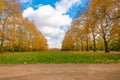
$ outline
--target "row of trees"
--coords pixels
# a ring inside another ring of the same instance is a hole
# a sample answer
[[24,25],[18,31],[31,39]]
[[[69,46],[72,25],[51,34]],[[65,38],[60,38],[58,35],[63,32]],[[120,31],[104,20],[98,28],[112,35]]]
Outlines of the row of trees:
[[38,30],[33,23],[29,22],[27,19],[23,18],[21,11],[20,5],[18,1],[19,0],[0,0],[0,50],[1,52],[6,51],[31,51],[35,50],[33,51],[40,50],[47,50],[48,48],[47,41]]
[[79,15],[77,19],[73,21],[71,25],[71,29],[67,32],[62,44],[62,49],[65,50],[87,50],[85,51],[91,50],[95,50],[93,51],[100,50],[105,50],[105,52],[109,52],[109,50],[115,50],[120,51],[120,0],[91,0],[91,1],[89,5],[89,9],[83,13]]

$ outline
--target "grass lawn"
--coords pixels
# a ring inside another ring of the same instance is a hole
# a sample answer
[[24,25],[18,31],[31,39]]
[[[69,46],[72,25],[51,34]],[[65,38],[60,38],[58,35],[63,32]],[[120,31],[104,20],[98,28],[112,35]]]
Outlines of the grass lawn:
[[91,52],[82,52],[66,51],[43,51],[39,52],[22,52],[8,53],[8,52],[0,54],[0,64],[103,64],[120,63],[120,54],[116,53],[109,53],[95,52],[97,53]]

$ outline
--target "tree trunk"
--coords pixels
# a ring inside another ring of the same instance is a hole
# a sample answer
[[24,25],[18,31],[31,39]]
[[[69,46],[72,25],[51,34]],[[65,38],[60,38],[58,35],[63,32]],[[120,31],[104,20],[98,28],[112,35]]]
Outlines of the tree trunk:
[[118,41],[119,49],[118,51],[120,52],[120,37]]
[[5,37],[2,37],[1,44],[1,53],[5,52],[4,51],[4,39],[3,38]]
[[109,53],[108,47],[108,43],[105,37],[104,40],[104,45],[106,54],[108,51]]
[[3,24],[3,30],[1,42],[1,53],[5,52],[4,51],[4,29],[5,31],[4,27],[5,29],[4,25],[6,24]]
[[94,47],[93,51],[96,52],[96,42],[94,34],[93,35],[93,47]]
[[89,51],[88,44],[88,40],[86,40],[86,51]]
[[21,45],[19,45],[19,52],[21,52]]
[[83,41],[81,44],[81,50],[84,51],[83,46]]
[[19,40],[19,52],[21,52],[21,40]]
[[15,50],[13,45],[12,50],[13,53]]
[[96,52],[96,44],[95,39],[93,40],[94,44],[94,50],[92,51]]
[[14,48],[15,48],[14,42],[12,42],[12,52],[16,51],[15,50]]

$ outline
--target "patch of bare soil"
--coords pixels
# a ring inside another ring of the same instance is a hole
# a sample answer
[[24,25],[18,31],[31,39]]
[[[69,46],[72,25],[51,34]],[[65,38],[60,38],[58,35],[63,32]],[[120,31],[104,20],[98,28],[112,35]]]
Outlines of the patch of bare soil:
[[19,64],[15,65],[9,64],[10,65],[2,64],[4,65],[0,65],[0,80],[120,80],[120,64]]

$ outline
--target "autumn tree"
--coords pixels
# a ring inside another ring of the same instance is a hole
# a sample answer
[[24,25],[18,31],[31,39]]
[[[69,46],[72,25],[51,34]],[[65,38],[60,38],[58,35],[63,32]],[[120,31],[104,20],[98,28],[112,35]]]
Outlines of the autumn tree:
[[63,41],[62,49],[64,49],[64,48],[69,50],[71,48],[73,50],[83,50],[81,51],[85,50],[88,51],[89,49],[89,45],[88,47],[89,43],[89,29],[87,25],[86,24],[86,19],[88,18],[84,17],[87,15],[84,14],[82,14],[78,17],[80,18],[78,18],[72,22],[70,30],[67,31],[69,32],[67,32],[65,37]]
[[5,50],[14,51],[12,52],[17,51],[30,51],[37,50],[35,51],[40,50],[47,50],[48,48],[47,41],[41,33],[33,23],[24,18],[23,17],[21,12],[20,3],[19,4],[18,0],[3,0],[2,4],[1,2],[0,5],[0,9],[3,9],[1,10],[0,11],[0,41],[1,45],[0,48],[2,53]]
[[76,32],[80,35],[78,36],[80,39],[84,39],[81,41],[83,43],[84,41],[85,46],[85,50],[88,51],[89,51],[89,39],[90,41],[89,32],[90,34],[89,28],[90,30],[89,26],[88,15],[88,11],[84,11],[84,13],[79,15],[78,19],[75,21],[80,24],[74,25],[76,26],[80,29],[77,29],[80,31]]
[[92,34],[93,46],[93,51],[96,51],[96,36],[98,35],[97,30],[97,22],[96,24],[97,17],[97,13],[95,11],[96,7],[97,9],[98,3],[94,3],[92,0],[90,4],[90,9],[88,13],[88,18],[87,23],[89,26],[90,33]]
[[[93,46],[93,50],[96,51],[96,49],[100,49],[102,50],[104,48],[105,52],[109,52],[110,47],[113,47],[109,45],[113,44],[117,44],[119,45],[114,45],[117,49],[117,50],[119,49],[120,51],[120,45],[119,47],[120,41],[120,30],[119,32],[120,28],[120,1],[118,0],[91,0],[89,5],[89,9],[81,14],[72,22],[71,27],[69,31],[71,31],[72,35],[73,35],[75,40],[74,41],[75,45],[76,45],[80,44],[78,43],[79,41],[82,45],[82,49],[83,49],[83,45],[87,52],[88,51],[90,47],[91,49]],[[65,37],[64,41],[67,42],[63,44],[68,44],[67,40],[66,41],[66,35]],[[91,45],[91,40],[93,43],[92,47]],[[67,39],[69,39],[70,36],[68,36]],[[68,33],[68,32],[65,34],[68,35]],[[81,47],[80,45],[79,47]],[[103,45],[104,43],[104,46]],[[99,46],[100,45],[102,46]]]
[[[113,50],[118,50],[120,51],[120,0],[117,0],[112,3],[114,5],[111,5],[111,10],[112,16],[109,16],[110,20],[111,18],[112,24],[112,28],[110,32],[110,36],[112,37],[111,40],[110,44],[113,46],[111,46]],[[114,49],[114,48],[115,48],[116,49]]]
[[62,50],[74,50],[74,42],[75,42],[73,38],[72,37],[71,30],[68,30],[62,43]]
[[5,32],[7,29],[10,18],[10,15],[11,17],[14,11],[11,7],[13,5],[8,4],[10,3],[5,0],[2,0],[4,1],[0,4],[2,4],[1,9],[2,9],[0,14],[0,18],[1,22],[0,20],[1,26],[1,52],[5,51],[4,50],[4,42],[6,38],[5,33]]
[[[91,8],[95,9],[94,10],[93,13],[96,13],[97,17],[96,21],[98,22],[96,22],[98,26],[98,31],[99,35],[101,35],[104,41],[105,52],[109,52],[108,48],[108,44],[111,39],[110,32],[113,27],[114,21],[111,19],[115,19],[114,14],[116,11],[115,10],[116,6],[115,8],[116,4],[115,6],[116,1],[114,0],[92,0],[92,4]],[[96,7],[94,7],[95,4]],[[118,15],[118,12],[117,13]]]

